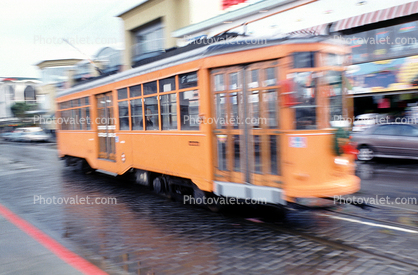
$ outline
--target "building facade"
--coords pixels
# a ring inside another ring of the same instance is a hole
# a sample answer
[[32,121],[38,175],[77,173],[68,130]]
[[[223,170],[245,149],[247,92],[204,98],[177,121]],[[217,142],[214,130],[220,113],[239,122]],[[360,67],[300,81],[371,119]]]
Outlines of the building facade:
[[125,50],[123,59],[124,69],[130,69],[142,60],[158,55],[162,52],[177,46],[177,39],[171,36],[173,32],[181,28],[207,19],[217,15],[222,11],[222,0],[203,1],[199,0],[149,0],[118,15],[124,21]]
[[41,83],[38,79],[34,78],[12,77],[5,77],[0,79],[0,119],[7,120],[13,117],[13,114],[11,108],[14,104],[20,102],[24,102],[30,105],[34,105],[42,103],[42,99],[39,95],[39,84]]

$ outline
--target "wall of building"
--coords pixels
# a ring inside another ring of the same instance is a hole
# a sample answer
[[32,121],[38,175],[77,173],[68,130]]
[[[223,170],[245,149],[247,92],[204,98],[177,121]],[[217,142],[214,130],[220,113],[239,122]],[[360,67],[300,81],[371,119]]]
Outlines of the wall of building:
[[176,46],[176,39],[171,36],[171,32],[187,25],[190,23],[190,15],[189,11],[190,7],[189,0],[151,0],[126,12],[120,16],[124,22],[125,48],[123,63],[124,62],[124,67],[129,69],[131,65],[132,55],[132,45],[135,43],[134,38],[134,31],[150,22],[160,19],[163,25],[164,31],[164,48],[170,48]]

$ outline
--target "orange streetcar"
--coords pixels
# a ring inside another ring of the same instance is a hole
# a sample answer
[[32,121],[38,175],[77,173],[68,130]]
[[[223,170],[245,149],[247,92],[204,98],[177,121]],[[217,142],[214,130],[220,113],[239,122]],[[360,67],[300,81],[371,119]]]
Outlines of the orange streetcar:
[[94,80],[60,92],[57,96],[59,129],[57,133],[59,154],[70,164],[82,161],[84,168],[90,168],[115,175],[132,174],[137,183],[149,186],[158,193],[171,193],[201,197],[249,199],[263,201],[270,204],[283,205],[301,198],[323,198],[355,193],[360,187],[360,181],[354,174],[354,156],[346,154],[338,154],[335,148],[335,125],[344,117],[351,117],[352,104],[346,97],[344,62],[349,53],[346,47],[326,37],[271,39],[255,45],[244,39],[229,43],[206,45],[189,50],[179,49],[150,59],[142,65],[124,72]]

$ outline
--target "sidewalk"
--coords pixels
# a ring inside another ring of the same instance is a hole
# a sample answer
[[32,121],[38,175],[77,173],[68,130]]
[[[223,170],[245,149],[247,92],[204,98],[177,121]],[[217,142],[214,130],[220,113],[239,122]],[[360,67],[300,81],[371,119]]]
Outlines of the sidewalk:
[[22,219],[1,204],[0,205],[0,274],[60,274],[106,274],[105,272],[79,256],[70,251],[47,235],[26,221]]

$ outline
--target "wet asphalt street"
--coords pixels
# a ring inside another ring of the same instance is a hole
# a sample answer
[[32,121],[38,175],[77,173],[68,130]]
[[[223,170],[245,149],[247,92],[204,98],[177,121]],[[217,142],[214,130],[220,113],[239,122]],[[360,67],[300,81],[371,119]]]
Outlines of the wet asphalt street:
[[[172,201],[156,195],[142,187],[133,185],[123,178],[115,178],[97,173],[84,175],[72,168],[68,168],[59,160],[54,145],[46,144],[23,144],[2,142],[0,146],[0,202],[71,250],[90,261],[110,274],[353,274],[418,274],[418,207],[415,203],[395,204],[396,198],[418,198],[418,163],[410,161],[382,160],[368,164],[358,163],[358,172],[362,179],[362,190],[354,196],[365,198],[390,197],[388,205],[381,205],[365,210],[349,205],[342,206],[328,210],[290,211],[286,220],[275,219],[271,209],[250,207],[232,208],[221,214],[216,214],[200,208]],[[76,199],[79,204],[73,204],[68,199]],[[83,199],[88,200],[91,204],[81,204]],[[50,203],[54,196],[57,203]]]

